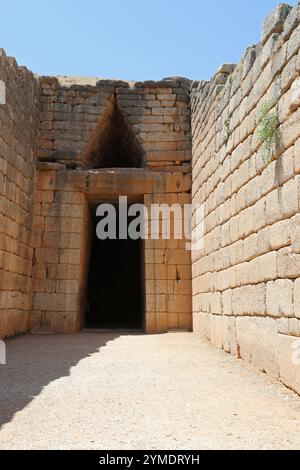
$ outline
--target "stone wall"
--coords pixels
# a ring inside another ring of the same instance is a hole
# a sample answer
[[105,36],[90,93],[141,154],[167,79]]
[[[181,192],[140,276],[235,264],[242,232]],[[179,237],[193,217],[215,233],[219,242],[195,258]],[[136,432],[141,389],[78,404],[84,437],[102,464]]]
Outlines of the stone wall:
[[300,392],[299,366],[292,362],[293,344],[300,336],[300,206],[300,80],[300,6],[292,8],[281,3],[264,22],[260,44],[247,49],[238,66],[223,65],[210,82],[194,82],[192,90],[193,187],[192,192],[193,203],[204,204],[204,246],[200,253],[193,253],[193,301],[194,329],[217,346],[281,380],[288,386]]
[[[57,332],[73,333],[83,327],[91,230],[90,207],[104,198],[114,199],[120,195],[135,197],[149,205],[153,201],[159,203],[171,201],[183,205],[191,201],[191,152],[189,80],[179,78],[153,82],[136,83],[82,78],[33,77],[25,68],[21,68],[2,52],[1,57],[0,78],[7,86],[7,103],[0,108],[1,204],[1,297],[0,338],[28,331],[40,326],[50,327]],[[171,328],[192,328],[191,298],[191,267],[190,252],[184,250],[185,242],[177,240],[161,241],[146,241],[144,246],[145,330],[150,333],[167,331]],[[109,166],[131,168],[107,172]],[[110,161],[110,153],[118,152],[117,159]],[[122,160],[123,154],[127,154],[127,160]]]
[[187,173],[191,171],[190,163],[191,159],[190,106],[189,93],[190,81],[182,78],[174,79],[167,79],[160,82],[129,82],[83,78],[40,77],[41,91],[41,104],[42,108],[40,128],[40,140],[37,155],[40,160],[63,162],[69,166],[85,166],[86,158],[92,144],[102,139],[113,108],[117,107],[125,118],[145,153],[143,166],[152,170]]
[[222,65],[210,82],[192,82],[183,78],[168,78],[158,82],[128,82],[98,79],[55,77],[36,77],[0,51],[0,78],[7,87],[7,104],[0,104],[0,269],[0,338],[41,326],[50,326],[54,331],[70,333],[79,330],[84,324],[84,309],[91,230],[90,205],[125,194],[149,207],[152,203],[187,204],[192,201],[204,207],[204,246],[200,252],[193,252],[192,265],[184,240],[149,240],[144,243],[145,330],[150,333],[161,333],[173,328],[191,329],[193,308],[194,330],[216,345],[277,378],[296,391],[300,392],[299,369],[292,361],[294,343],[300,334],[300,2],[295,8],[281,3],[264,22],[260,44],[247,48],[239,65]]
[[6,103],[0,104],[0,339],[9,336],[27,331],[29,314],[31,307],[31,286],[32,252],[31,242],[32,232],[33,196],[35,171],[35,153],[38,125],[39,103],[39,96],[38,85],[32,74],[27,69],[18,66],[14,59],[6,56],[3,50],[0,50],[0,80],[5,83],[6,91]]
[[[122,195],[137,199],[150,207],[151,202],[188,204],[191,200],[191,155],[190,82],[185,79],[168,79],[158,82],[131,83],[118,81],[81,78],[40,77],[41,115],[39,136],[37,186],[34,216],[33,306],[30,322],[30,328],[48,325],[56,332],[75,332],[84,326],[84,316],[90,241],[89,209],[91,202],[98,203],[104,199],[113,200]],[[149,333],[165,332],[172,328],[192,329],[191,284],[191,261],[190,252],[185,250],[185,241],[175,240],[146,240],[144,246],[144,296],[145,304],[144,321],[145,331]],[[116,151],[119,155],[110,161],[111,155]]]
[[[49,326],[57,333],[73,333],[85,326],[85,302],[91,238],[91,226],[89,218],[89,207],[91,202],[96,203],[105,199],[113,201],[119,196],[130,196],[133,200],[143,202],[148,208],[151,204],[174,203],[182,205],[190,203],[191,180],[189,175],[179,173],[155,172],[142,169],[86,170],[71,170],[59,163],[38,163],[36,200],[34,214],[34,234],[33,243],[34,251],[33,274],[33,307],[30,319],[30,329]],[[172,240],[144,240],[144,328],[147,333],[163,333],[173,328],[192,329],[191,282],[191,263],[190,252],[185,250],[185,240],[175,240],[172,235]]]

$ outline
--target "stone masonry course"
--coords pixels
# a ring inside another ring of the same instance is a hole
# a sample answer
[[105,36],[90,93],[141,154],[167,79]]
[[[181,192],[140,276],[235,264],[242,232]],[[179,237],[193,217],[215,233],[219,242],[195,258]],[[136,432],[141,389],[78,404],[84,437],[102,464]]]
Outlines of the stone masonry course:
[[[34,75],[0,50],[0,83],[5,84],[5,99],[0,106],[0,340],[41,328],[48,328],[57,333],[74,333],[84,328],[84,321],[92,225],[91,207],[103,200],[113,201],[122,194],[149,207],[154,204],[202,205],[204,212],[204,242],[201,250],[189,252],[185,240],[148,240],[143,245],[143,266],[144,332],[163,333],[173,330],[192,330],[216,346],[280,380],[291,389],[300,393],[300,367],[297,354],[300,340],[300,3],[293,7],[280,3],[263,22],[260,42],[247,48],[238,64],[222,64],[210,81],[193,81],[180,77],[172,77],[157,81],[133,82],[80,77],[47,77]],[[193,218],[193,229],[197,229],[199,222]]]

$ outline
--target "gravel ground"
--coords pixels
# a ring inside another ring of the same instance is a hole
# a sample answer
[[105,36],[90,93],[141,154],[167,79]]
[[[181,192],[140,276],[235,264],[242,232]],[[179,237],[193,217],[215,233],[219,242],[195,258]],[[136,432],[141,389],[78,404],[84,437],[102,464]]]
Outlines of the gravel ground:
[[249,369],[241,362],[201,341],[197,336],[187,333],[170,333],[165,335],[149,336],[113,334],[83,333],[73,336],[25,336],[8,342],[8,365],[0,367],[0,449],[148,449],[300,449],[300,399],[280,384],[274,382],[264,374]]

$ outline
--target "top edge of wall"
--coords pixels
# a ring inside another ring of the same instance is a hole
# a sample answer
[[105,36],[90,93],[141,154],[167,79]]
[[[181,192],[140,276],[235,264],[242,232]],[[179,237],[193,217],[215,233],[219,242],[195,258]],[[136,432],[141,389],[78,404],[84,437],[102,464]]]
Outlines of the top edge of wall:
[[19,65],[17,61],[14,57],[7,55],[5,49],[4,49],[0,47],[0,64],[1,62],[1,61],[5,61],[5,63],[10,65],[12,67],[32,76],[34,76],[33,72],[25,66],[21,65]]
[[213,75],[211,79],[206,81],[200,80],[194,80],[192,83],[192,88],[201,88],[206,84],[225,85],[229,77],[239,65],[244,67],[243,76],[244,77],[250,72],[264,45],[275,35],[277,40],[286,41],[290,36],[299,23],[300,17],[300,0],[298,2],[294,7],[285,3],[280,3],[271,11],[262,24],[260,42],[251,45],[246,48],[239,64],[222,64]]
[[[102,86],[110,86],[124,88],[132,88],[171,87],[198,88],[208,83],[212,83],[216,85],[225,85],[229,76],[233,73],[237,65],[224,63],[220,66],[210,80],[206,81],[202,80],[193,80],[183,77],[168,77],[157,81],[153,80],[139,81],[128,81],[95,77],[71,76],[45,76],[33,75],[42,83],[47,83],[51,82],[59,86],[68,88],[89,86],[93,87]],[[250,71],[262,48],[275,33],[279,39],[287,40],[299,22],[300,14],[300,0],[297,3],[294,7],[285,3],[279,3],[263,21],[260,41],[258,44],[247,47],[241,59],[240,64],[244,64],[244,76]],[[28,72],[33,73],[24,66],[19,66],[15,58],[7,56],[4,49],[0,48],[0,60],[3,57],[12,63],[16,67]]]
[[183,87],[188,89],[191,85],[192,81],[184,77],[168,77],[158,81],[150,80],[140,82],[111,79],[96,77],[72,76],[39,76],[38,78],[42,84],[45,83],[51,83],[59,86],[68,88],[81,87],[101,87],[130,88],[153,88],[157,87],[166,88]]
[[55,76],[39,75],[32,72],[26,67],[18,65],[16,59],[7,55],[4,49],[0,47],[0,60],[4,59],[11,63],[15,67],[31,73],[42,83],[51,83],[59,86],[68,88],[77,87],[100,87],[111,86],[117,88],[153,88],[157,87],[166,88],[172,88],[176,87],[185,88],[190,88],[192,82],[193,81],[185,77],[167,77],[160,80],[132,81],[114,79],[110,79],[99,77],[75,76]]

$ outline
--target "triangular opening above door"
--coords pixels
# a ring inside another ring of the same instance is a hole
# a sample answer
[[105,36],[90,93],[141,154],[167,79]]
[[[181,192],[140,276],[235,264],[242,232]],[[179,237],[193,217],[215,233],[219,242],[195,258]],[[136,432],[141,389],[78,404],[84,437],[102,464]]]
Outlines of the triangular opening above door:
[[144,151],[135,134],[132,127],[117,101],[115,96],[92,134],[87,146],[85,153],[85,161],[87,166],[94,169],[105,168],[139,168],[143,166],[144,158]]

